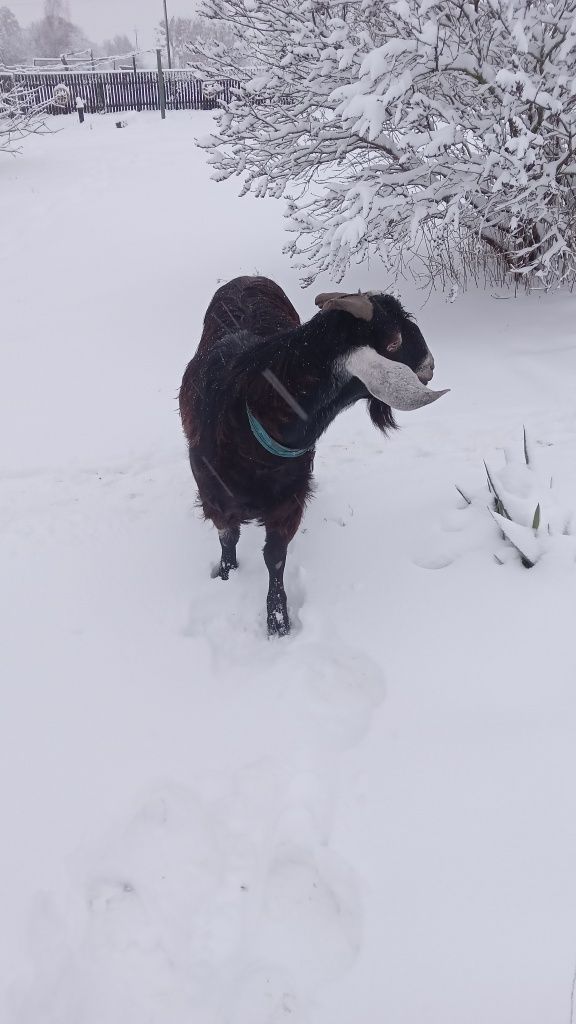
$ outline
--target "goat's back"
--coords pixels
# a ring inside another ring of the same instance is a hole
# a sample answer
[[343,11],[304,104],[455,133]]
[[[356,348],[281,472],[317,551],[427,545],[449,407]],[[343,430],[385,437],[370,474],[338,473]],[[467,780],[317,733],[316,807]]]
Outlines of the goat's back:
[[198,354],[225,336],[240,331],[246,331],[261,337],[269,336],[283,330],[300,326],[300,319],[294,307],[282,289],[273,281],[265,277],[253,276],[241,276],[228,282],[216,291],[205,314],[203,330],[198,349]]
[[180,410],[184,431],[191,445],[198,444],[202,428],[214,420],[214,409],[221,404],[222,396],[228,386],[228,369],[230,362],[238,352],[255,343],[258,338],[271,337],[279,332],[300,326],[300,319],[290,300],[276,283],[266,277],[244,276],[231,280],[216,291],[206,311],[202,335],[195,355],[186,368],[179,396]]

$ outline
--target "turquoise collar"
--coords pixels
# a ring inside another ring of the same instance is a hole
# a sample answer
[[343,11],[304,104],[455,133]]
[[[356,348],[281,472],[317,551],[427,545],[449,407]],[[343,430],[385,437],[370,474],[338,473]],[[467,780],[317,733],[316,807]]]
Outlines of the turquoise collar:
[[299,449],[292,449],[282,445],[273,439],[252,413],[248,405],[246,405],[248,420],[251,430],[254,436],[263,448],[270,454],[284,458],[290,459],[299,457],[310,451],[313,445]]

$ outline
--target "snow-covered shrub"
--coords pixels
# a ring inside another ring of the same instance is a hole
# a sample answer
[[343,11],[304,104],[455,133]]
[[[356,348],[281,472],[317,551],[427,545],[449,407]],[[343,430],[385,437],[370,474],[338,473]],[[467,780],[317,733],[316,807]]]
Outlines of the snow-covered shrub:
[[485,463],[486,485],[475,494],[469,494],[456,487],[473,514],[484,516],[489,512],[498,528],[501,541],[500,549],[494,555],[500,565],[519,557],[524,567],[531,568],[545,555],[554,550],[573,561],[576,554],[576,547],[572,531],[572,514],[562,507],[555,495],[552,479],[543,475],[538,469],[525,432],[522,458],[505,449],[505,466],[496,471]]
[[0,75],[0,153],[15,153],[20,151],[20,144],[25,137],[34,133],[39,133],[45,130],[45,117],[47,104],[38,103],[37,99],[33,91],[17,86],[2,90],[2,78]]
[[431,279],[443,284],[482,273],[548,286],[576,278],[576,0],[441,0],[275,0],[205,0],[203,15],[234,27],[235,45],[193,43],[197,72],[205,79],[233,78],[241,82],[236,100],[220,113],[216,133],[204,140],[217,180],[243,174],[244,192],[288,198],[289,225],[295,236],[287,248],[310,282],[323,270],[340,280],[353,260],[379,255],[388,269],[398,271],[415,257]]

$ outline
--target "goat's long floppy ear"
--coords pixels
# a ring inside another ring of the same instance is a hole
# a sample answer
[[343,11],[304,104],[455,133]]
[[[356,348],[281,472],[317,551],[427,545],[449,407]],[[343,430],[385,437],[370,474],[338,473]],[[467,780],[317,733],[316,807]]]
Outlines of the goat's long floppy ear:
[[374,309],[373,305],[369,298],[366,294],[359,293],[353,294],[335,292],[333,293],[322,293],[316,297],[315,303],[322,311],[335,310],[340,310],[348,312],[357,318],[367,321],[371,321],[373,317]]
[[433,391],[426,387],[409,367],[402,363],[390,360],[380,355],[368,345],[355,350],[346,357],[345,366],[349,373],[362,381],[370,394],[394,409],[408,411],[428,405],[447,393],[449,389],[441,391]]

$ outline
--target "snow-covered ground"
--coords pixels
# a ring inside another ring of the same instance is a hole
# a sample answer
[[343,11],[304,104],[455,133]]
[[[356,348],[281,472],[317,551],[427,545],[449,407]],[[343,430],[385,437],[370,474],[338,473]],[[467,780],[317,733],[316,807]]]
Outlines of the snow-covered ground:
[[[217,284],[237,274],[259,272],[279,280],[305,319],[314,313],[313,291],[302,292],[281,251],[281,206],[236,196],[234,184],[213,185],[193,136],[207,131],[209,114],[133,115],[121,131],[112,118],[58,119],[59,135],[29,140],[22,158],[0,162],[0,809],[0,1021],[15,1024],[568,1024],[576,950],[576,566],[571,536],[553,536],[532,571],[511,560],[483,501],[483,458],[498,475],[508,447],[521,459],[523,423],[532,442],[532,469],[508,467],[499,478],[510,501],[530,510],[539,501],[554,525],[576,508],[576,299],[570,296],[493,297],[489,289],[455,301],[402,289],[437,359],[436,385],[454,390],[438,404],[400,418],[404,429],[386,442],[360,407],[338,419],[317,449],[318,494],[290,551],[287,583],[297,629],[287,640],[268,642],[263,621],[266,578],[258,529],[243,531],[240,570],[227,584],[209,578],[218,539],[199,519],[175,402],[181,374],[196,345],[205,308]],[[391,285],[374,267],[349,273],[349,289]],[[453,485],[475,498],[467,507]]]

